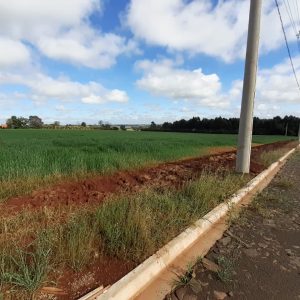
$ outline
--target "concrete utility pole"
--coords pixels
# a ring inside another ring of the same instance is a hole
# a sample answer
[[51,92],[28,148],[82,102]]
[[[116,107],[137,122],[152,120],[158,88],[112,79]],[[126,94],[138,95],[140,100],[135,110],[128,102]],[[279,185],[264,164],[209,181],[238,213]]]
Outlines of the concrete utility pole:
[[260,23],[262,0],[251,0],[250,9],[248,30],[247,47],[245,67],[244,73],[243,92],[239,126],[238,143],[237,152],[236,171],[240,173],[249,173],[250,167],[250,161],[252,137],[253,119],[253,113],[256,82],[257,65],[258,61],[258,52],[260,28]]

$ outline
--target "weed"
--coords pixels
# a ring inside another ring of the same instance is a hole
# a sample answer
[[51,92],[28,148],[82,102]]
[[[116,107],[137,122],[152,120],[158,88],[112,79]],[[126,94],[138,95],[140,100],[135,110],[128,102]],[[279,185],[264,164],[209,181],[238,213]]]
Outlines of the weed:
[[293,185],[293,183],[292,182],[285,179],[279,179],[281,180],[277,180],[273,182],[272,186],[277,188],[286,190],[292,187]]
[[254,210],[260,215],[264,218],[269,218],[270,216],[270,212],[266,207],[265,205],[267,200],[268,202],[270,198],[269,197],[266,193],[262,193],[257,195],[256,195],[254,199],[252,201],[250,205],[253,210]]
[[286,153],[289,149],[288,149],[284,147],[276,150],[266,151],[265,151],[260,154],[260,160],[265,167],[267,167],[269,166],[276,161]]
[[133,197],[127,196],[114,199],[103,204],[99,209],[96,216],[100,231],[106,250],[109,254],[127,258],[136,261],[140,261],[150,255],[181,231],[209,211],[235,191],[237,187],[244,183],[243,177],[237,175],[229,174],[223,177],[217,174],[203,174],[199,179],[186,185],[182,190],[178,191],[170,190],[162,191],[146,190]]
[[[1,253],[1,270],[0,277],[2,282],[13,286],[17,288],[22,288],[31,293],[37,290],[44,281],[49,270],[49,265],[50,249],[45,249],[42,244],[38,241],[37,245],[30,245],[27,251],[23,250],[16,246],[13,254],[5,253]],[[31,248],[33,250],[28,250]]]
[[[15,252],[11,254],[7,251],[0,253],[1,280],[11,286],[16,286],[32,292],[45,280],[50,265],[60,268],[66,264],[77,271],[92,262],[95,251],[102,251],[109,256],[113,256],[138,263],[151,255],[192,223],[202,217],[245,183],[246,178],[238,175],[223,172],[221,173],[203,173],[199,179],[187,184],[179,190],[170,189],[162,190],[147,189],[136,194],[117,196],[103,203],[95,210],[85,210],[77,211],[73,216],[69,213],[66,214],[67,218],[62,222],[61,216],[64,212],[46,210],[35,214],[25,213],[5,220],[5,225],[0,227],[2,235],[8,241],[24,241],[27,237],[35,238],[38,242],[26,250],[20,244],[16,247]],[[29,224],[28,228],[22,229],[22,224]],[[5,248],[1,243],[0,250]],[[183,282],[188,278],[182,277]],[[13,233],[17,231],[18,237]]]
[[78,216],[72,218],[68,223],[63,226],[59,227],[57,232],[58,238],[56,251],[58,261],[66,262],[70,267],[77,271],[81,269],[86,265],[91,262],[92,258],[92,254],[95,249],[95,244],[100,242],[100,238],[101,237],[97,236],[96,224],[87,213],[83,213]]
[[191,264],[189,264],[185,273],[181,274],[175,274],[176,276],[176,278],[174,282],[175,289],[179,288],[181,286],[185,286],[190,282],[193,277],[193,265]]
[[233,271],[234,267],[234,263],[233,260],[228,258],[224,256],[219,256],[217,260],[218,264],[220,268],[217,273],[218,277],[222,282],[227,283],[231,281],[232,281]]
[[240,216],[238,208],[234,205],[229,205],[229,208],[226,220],[226,223],[229,227],[230,226],[235,223],[239,220]]

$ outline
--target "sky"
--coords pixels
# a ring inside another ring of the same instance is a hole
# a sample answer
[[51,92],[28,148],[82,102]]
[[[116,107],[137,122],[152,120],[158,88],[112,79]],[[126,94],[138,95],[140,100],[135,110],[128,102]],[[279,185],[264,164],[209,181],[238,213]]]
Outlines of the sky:
[[[39,115],[46,124],[58,121],[62,124],[84,122],[95,125],[99,120],[113,124],[147,124],[152,121],[159,123],[197,116],[202,118],[225,117],[239,117],[250,1],[245,0],[67,0],[0,0],[0,124],[12,115],[20,116]],[[277,11],[273,0],[263,0],[256,96],[254,114],[259,117],[269,117],[289,115],[300,116],[300,93],[291,69]],[[297,74],[300,79],[300,53],[297,47],[297,39],[284,2],[279,1],[281,12]],[[296,1],[290,1],[297,27],[300,22],[297,13]]]

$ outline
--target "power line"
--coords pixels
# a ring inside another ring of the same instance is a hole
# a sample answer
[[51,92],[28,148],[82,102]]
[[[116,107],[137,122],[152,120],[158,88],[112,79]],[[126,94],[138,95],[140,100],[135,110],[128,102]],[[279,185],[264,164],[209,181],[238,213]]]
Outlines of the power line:
[[[299,53],[300,51],[300,17],[298,4],[297,0],[294,1],[293,4],[293,9],[291,8],[292,6],[289,1],[290,0],[283,0],[283,4],[284,4],[289,18],[293,29],[296,37],[296,42],[298,47]],[[295,11],[296,17],[295,15],[295,20],[292,11]],[[299,24],[299,28],[297,28],[298,26]]]
[[300,17],[299,8],[298,1],[297,0],[295,1],[296,3],[296,8],[298,19],[299,29],[300,27]]
[[289,1],[287,0],[286,1],[284,0],[283,2],[285,6],[289,17],[293,28],[296,36],[297,36],[298,32],[296,26],[293,16]]
[[293,61],[291,55],[290,49],[288,43],[286,34],[283,23],[281,13],[279,8],[278,1],[276,0],[275,1],[280,20],[282,29],[284,36],[287,49],[290,61],[295,78],[297,84],[300,91],[300,87],[299,83],[294,66]]

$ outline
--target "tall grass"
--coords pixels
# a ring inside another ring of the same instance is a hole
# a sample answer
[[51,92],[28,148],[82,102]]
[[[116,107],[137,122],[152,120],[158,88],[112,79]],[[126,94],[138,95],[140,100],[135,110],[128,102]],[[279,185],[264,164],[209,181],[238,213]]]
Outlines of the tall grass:
[[171,190],[160,192],[153,190],[147,190],[133,198],[128,197],[124,197],[115,201],[105,203],[96,213],[96,217],[99,223],[100,233],[104,242],[105,250],[108,254],[112,254],[121,258],[124,257],[134,261],[141,261],[147,257],[186,227],[201,217],[234,192],[241,184],[245,182],[246,178],[231,174],[219,177],[214,174],[204,174],[198,181],[189,183],[179,192],[175,192]]
[[[94,210],[88,210],[78,211],[62,224],[60,216],[56,216],[59,221],[46,223],[39,227],[38,218],[31,214],[26,215],[26,222],[36,223],[29,231],[25,229],[23,235],[21,229],[15,228],[26,225],[19,220],[6,222],[6,229],[2,229],[0,244],[0,282],[6,286],[24,290],[33,293],[46,281],[48,272],[53,268],[60,270],[68,266],[77,271],[82,270],[86,265],[90,264],[98,257],[116,257],[138,263],[142,261],[152,254],[196,220],[200,218],[219,203],[235,192],[249,178],[227,173],[203,174],[198,180],[189,183],[180,190],[162,190],[148,189],[137,194],[120,196],[112,198]],[[36,240],[28,246],[23,245],[29,235]],[[14,230],[18,231],[17,243],[16,236],[11,235]]]
[[50,271],[49,262],[51,251],[49,243],[38,236],[34,242],[25,248],[25,249],[16,244],[2,245],[0,252],[0,277],[1,285],[7,284],[14,288],[26,290],[24,291],[32,296],[37,289],[45,282],[48,272]]
[[284,148],[280,148],[280,149],[263,152],[260,155],[260,160],[262,164],[266,167],[270,166],[273,163],[283,156],[283,155],[287,153],[288,150],[290,150],[290,148],[282,147]]
[[[70,177],[76,178],[86,176],[90,174],[104,174],[117,170],[138,167],[146,164],[178,159],[183,157],[201,155],[207,153],[207,147],[228,146],[236,146],[236,135],[176,133],[148,132],[89,131],[25,130],[0,130],[0,200],[13,196],[28,193],[37,188]],[[271,136],[257,136],[253,138],[253,143],[266,143],[286,139],[285,137]]]

